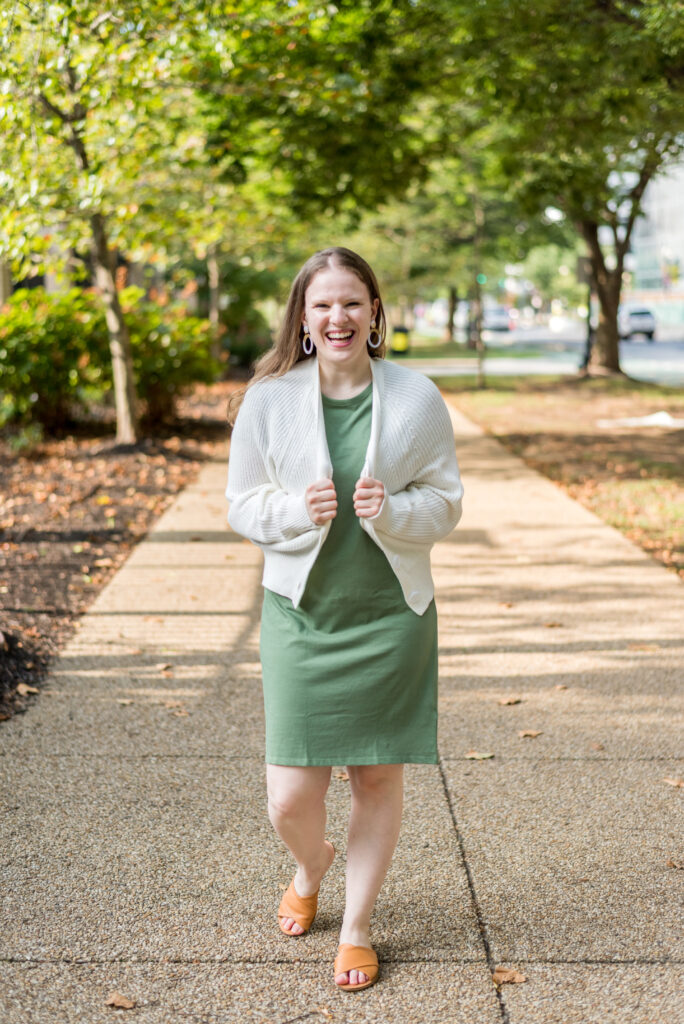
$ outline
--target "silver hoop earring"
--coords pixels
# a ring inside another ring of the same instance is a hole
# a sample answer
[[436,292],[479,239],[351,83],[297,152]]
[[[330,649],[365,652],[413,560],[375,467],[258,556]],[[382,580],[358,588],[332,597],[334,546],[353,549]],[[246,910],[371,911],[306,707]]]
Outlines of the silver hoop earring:
[[308,329],[304,329],[304,336],[302,340],[302,348],[305,355],[310,356],[313,352],[314,348],[314,344]]
[[[380,332],[376,328],[374,319],[371,322],[371,328],[367,342],[367,343],[370,348],[376,349],[380,347],[382,343],[382,338]],[[374,335],[376,340],[372,340]]]

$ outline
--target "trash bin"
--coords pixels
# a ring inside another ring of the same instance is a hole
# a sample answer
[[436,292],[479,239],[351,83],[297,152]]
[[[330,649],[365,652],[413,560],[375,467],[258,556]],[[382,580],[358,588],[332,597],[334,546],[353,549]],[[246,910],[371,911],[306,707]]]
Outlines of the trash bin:
[[393,328],[393,334],[390,346],[391,354],[404,355],[408,353],[410,347],[409,330],[406,326],[397,326]]

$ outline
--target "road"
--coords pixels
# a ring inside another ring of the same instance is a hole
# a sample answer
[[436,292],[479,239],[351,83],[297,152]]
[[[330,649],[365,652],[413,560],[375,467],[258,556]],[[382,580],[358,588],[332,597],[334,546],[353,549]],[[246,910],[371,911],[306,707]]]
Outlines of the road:
[[[576,374],[584,352],[584,325],[567,321],[556,325],[554,331],[546,326],[523,328],[508,332],[484,332],[488,350],[497,353],[485,358],[485,373],[491,376]],[[644,337],[620,342],[620,360],[623,371],[635,379],[673,386],[684,385],[684,325],[664,325],[659,330],[658,340],[649,344]],[[402,362],[421,370],[429,376],[472,376],[475,369],[473,358],[413,359],[409,357]],[[441,329],[427,329],[421,323],[418,328],[421,333],[432,333],[437,337],[441,337]],[[536,354],[525,356],[521,354],[523,350],[537,350]],[[510,352],[510,357],[503,355],[503,351]]]

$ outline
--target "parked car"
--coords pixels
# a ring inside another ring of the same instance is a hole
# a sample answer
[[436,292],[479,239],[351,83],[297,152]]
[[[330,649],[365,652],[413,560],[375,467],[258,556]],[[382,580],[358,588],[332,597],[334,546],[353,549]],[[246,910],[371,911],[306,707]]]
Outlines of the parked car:
[[655,338],[656,322],[652,311],[644,307],[628,307],[619,309],[618,316],[618,330],[621,338],[628,339],[637,334],[645,335],[649,342],[653,342]]
[[483,309],[482,326],[483,330],[498,331],[507,331],[511,329],[511,320],[509,311],[506,307],[500,306],[494,306]]

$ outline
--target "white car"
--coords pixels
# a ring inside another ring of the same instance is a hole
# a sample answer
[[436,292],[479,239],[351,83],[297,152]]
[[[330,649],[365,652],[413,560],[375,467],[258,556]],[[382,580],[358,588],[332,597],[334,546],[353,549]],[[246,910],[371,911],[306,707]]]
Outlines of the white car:
[[509,311],[506,307],[500,306],[484,307],[482,321],[482,329],[492,331],[507,331],[511,329],[511,319]]
[[618,313],[618,329],[620,337],[627,339],[639,334],[645,335],[649,342],[653,342],[655,338],[656,322],[652,311],[644,307],[629,307],[620,309]]

